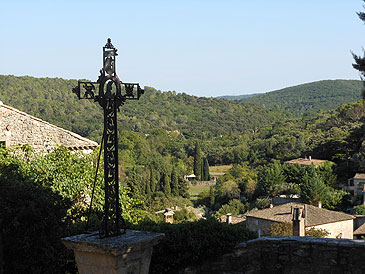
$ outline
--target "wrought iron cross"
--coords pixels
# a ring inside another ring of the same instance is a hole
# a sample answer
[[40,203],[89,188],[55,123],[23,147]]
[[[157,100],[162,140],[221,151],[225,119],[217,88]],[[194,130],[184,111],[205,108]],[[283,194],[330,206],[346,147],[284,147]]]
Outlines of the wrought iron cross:
[[100,231],[100,237],[106,237],[121,235],[121,224],[122,218],[119,197],[118,153],[117,118],[117,111],[122,104],[127,100],[138,100],[144,92],[140,87],[138,83],[123,83],[118,77],[115,69],[116,65],[115,62],[117,54],[117,50],[112,44],[109,37],[107,43],[103,48],[103,67],[100,71],[100,76],[96,82],[84,81],[78,81],[78,85],[72,90],[77,95],[79,99],[91,99],[100,104],[104,111],[104,132],[103,136],[104,158],[105,201],[104,210],[104,214],[102,224]]

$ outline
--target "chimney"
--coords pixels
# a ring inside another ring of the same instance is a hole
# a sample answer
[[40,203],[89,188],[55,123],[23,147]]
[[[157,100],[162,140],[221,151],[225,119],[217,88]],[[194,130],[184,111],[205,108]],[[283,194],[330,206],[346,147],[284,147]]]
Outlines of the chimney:
[[232,215],[233,214],[229,213],[227,214],[226,215],[226,223],[231,224],[232,222]]
[[322,203],[323,202],[319,201],[317,203],[318,208],[322,208]]
[[303,208],[297,207],[292,207],[292,212],[293,230],[293,236],[305,236],[305,226],[304,221],[305,221],[304,217],[304,212]]

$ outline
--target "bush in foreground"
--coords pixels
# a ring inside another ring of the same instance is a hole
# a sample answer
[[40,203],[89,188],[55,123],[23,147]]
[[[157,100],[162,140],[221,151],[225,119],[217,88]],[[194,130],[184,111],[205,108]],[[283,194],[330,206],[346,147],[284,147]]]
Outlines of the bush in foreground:
[[257,237],[256,233],[248,230],[240,225],[232,225],[218,222],[214,219],[196,221],[179,224],[173,224],[146,222],[136,226],[132,226],[131,229],[156,232],[165,233],[165,237],[158,245],[154,247],[150,269],[150,273],[177,273],[178,270],[186,267],[196,265],[207,259],[213,259],[218,256],[232,251],[233,247],[240,242],[246,241]]

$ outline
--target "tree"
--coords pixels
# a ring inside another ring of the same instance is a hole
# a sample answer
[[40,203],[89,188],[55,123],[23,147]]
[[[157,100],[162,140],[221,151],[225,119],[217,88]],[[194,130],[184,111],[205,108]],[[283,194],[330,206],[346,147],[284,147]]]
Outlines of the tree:
[[314,173],[312,177],[307,174],[305,174],[303,178],[304,183],[301,186],[301,196],[304,201],[309,203],[313,205],[317,205],[315,204],[320,201],[322,202],[327,201],[329,195],[329,191],[328,187],[324,184],[323,180],[316,174],[318,173]]
[[179,194],[179,183],[177,173],[175,169],[175,167],[172,171],[171,176],[171,192],[174,196],[178,196]]
[[259,183],[262,194],[266,195],[275,196],[280,193],[284,184],[286,179],[282,168],[280,164],[276,163],[273,164],[263,169],[260,175],[260,183]]
[[202,154],[199,141],[195,143],[194,158],[194,173],[196,176],[198,181],[202,179]]
[[209,193],[209,204],[211,208],[213,208],[215,204],[215,195],[213,186],[210,186]]
[[204,158],[203,163],[203,176],[202,176],[204,181],[209,181],[210,179],[209,164],[207,158]]
[[[353,53],[352,54],[355,61],[355,64],[353,64],[353,68],[354,68],[360,72],[361,78],[364,84],[365,84],[364,79],[365,81],[365,51],[363,57],[357,55]],[[357,14],[362,21],[365,22],[365,13],[363,12],[358,12]],[[364,100],[365,98],[365,88],[363,88],[362,91],[362,96]]]

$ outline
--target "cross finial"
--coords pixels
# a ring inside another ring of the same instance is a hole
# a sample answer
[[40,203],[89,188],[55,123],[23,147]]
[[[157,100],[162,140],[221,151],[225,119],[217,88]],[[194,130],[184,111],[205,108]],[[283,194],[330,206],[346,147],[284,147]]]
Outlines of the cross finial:
[[114,47],[111,42],[111,38],[108,38],[107,41],[107,45],[106,43],[105,48],[112,48],[110,49],[114,48]]

